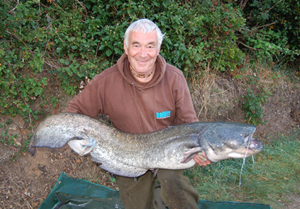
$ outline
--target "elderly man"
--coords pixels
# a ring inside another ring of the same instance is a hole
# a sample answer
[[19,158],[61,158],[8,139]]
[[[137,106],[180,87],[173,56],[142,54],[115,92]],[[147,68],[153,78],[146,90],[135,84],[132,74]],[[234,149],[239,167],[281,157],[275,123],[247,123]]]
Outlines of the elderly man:
[[[181,71],[175,67],[167,63],[163,57],[159,54],[162,41],[164,36],[156,24],[147,19],[140,19],[129,26],[125,32],[124,43],[124,48],[125,52],[119,59],[116,64],[97,75],[93,79],[84,90],[70,101],[67,108],[67,112],[73,112],[95,117],[99,114],[103,114],[108,115],[115,127],[125,132],[134,133],[144,133],[156,131],[165,128],[169,126],[198,121],[193,106],[187,83]],[[161,185],[161,191],[160,196],[169,209],[174,208],[180,209],[187,208],[198,208],[197,204],[199,196],[196,190],[192,187],[188,178],[183,175],[184,170],[168,170],[160,169],[157,173],[157,177]],[[132,178],[116,176],[122,202],[124,203],[126,209],[144,209],[153,208],[155,204],[153,203],[155,179],[153,172],[149,171],[139,178]],[[196,154],[194,159],[199,165],[204,166],[210,164],[210,160],[202,161]]]

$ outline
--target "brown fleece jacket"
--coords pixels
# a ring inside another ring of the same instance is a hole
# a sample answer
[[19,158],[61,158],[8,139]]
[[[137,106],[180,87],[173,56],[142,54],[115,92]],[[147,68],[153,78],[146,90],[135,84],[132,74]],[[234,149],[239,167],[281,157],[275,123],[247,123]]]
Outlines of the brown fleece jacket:
[[99,114],[108,115],[116,128],[129,133],[146,133],[162,129],[174,125],[185,123],[198,121],[193,106],[189,90],[185,79],[182,72],[175,67],[167,63],[163,57],[159,55],[157,58],[155,72],[153,79],[149,82],[145,84],[140,83],[135,80],[130,72],[128,59],[126,54],[123,54],[116,64],[97,75],[88,84],[83,91],[73,98],[68,104],[66,111],[87,115],[91,117],[95,117]]

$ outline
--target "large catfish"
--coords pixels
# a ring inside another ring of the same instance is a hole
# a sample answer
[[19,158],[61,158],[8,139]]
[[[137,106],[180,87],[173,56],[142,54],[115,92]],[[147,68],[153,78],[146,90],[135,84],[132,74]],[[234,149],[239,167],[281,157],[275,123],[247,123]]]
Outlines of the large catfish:
[[144,174],[147,170],[163,168],[164,169],[184,169],[192,167],[195,163],[193,159],[194,155],[204,152],[210,161],[215,162],[230,158],[244,158],[255,154],[259,152],[263,149],[263,143],[251,137],[257,128],[252,125],[236,123],[214,122],[200,122],[190,123],[169,127],[162,130],[144,134],[132,134],[123,132],[115,128],[109,126],[97,120],[84,115],[72,113],[62,113],[50,116],[41,122],[37,128],[30,142],[29,150],[33,155],[36,147],[60,148],[67,144],[76,152],[81,155],[90,154],[95,162],[100,163],[100,167],[114,174],[129,177],[137,177]]

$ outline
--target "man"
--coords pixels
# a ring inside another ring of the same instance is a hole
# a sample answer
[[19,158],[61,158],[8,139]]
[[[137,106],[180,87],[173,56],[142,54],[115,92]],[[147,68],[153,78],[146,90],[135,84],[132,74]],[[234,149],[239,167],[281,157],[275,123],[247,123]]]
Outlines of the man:
[[[117,62],[117,63],[110,68],[95,76],[82,92],[72,99],[68,104],[67,111],[87,115],[91,117],[95,117],[99,114],[103,114],[108,115],[115,127],[125,132],[134,133],[144,133],[156,131],[165,128],[169,126],[198,121],[193,106],[189,90],[185,79],[181,71],[175,67],[167,63],[159,53],[161,44],[163,39],[163,35],[157,25],[147,19],[140,19],[129,26],[125,33],[124,40],[124,48],[125,52]],[[196,190],[192,187],[188,178],[183,175],[184,170],[169,170],[159,169],[157,173],[157,177],[161,185],[161,192],[160,196],[169,209],[174,208],[180,209],[187,208],[198,208],[197,204],[199,196]],[[153,208],[154,185],[155,181],[152,172],[149,171],[139,178],[132,178],[116,176],[122,202],[124,203],[126,209],[144,209]],[[205,166],[210,164],[210,160],[202,161],[197,154],[194,159],[199,165]]]

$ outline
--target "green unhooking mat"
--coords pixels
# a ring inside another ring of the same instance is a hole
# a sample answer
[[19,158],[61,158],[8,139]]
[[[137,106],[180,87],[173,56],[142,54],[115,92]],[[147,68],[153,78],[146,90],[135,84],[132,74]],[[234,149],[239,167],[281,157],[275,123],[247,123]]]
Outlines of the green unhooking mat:
[[[79,179],[75,179],[68,176],[63,172],[62,172],[55,185],[46,199],[41,205],[38,209],[83,209],[81,208],[90,209],[125,209],[120,199],[118,191],[109,188],[101,185],[95,184],[85,180]],[[267,205],[252,203],[224,202],[216,202],[203,200],[199,200],[198,205],[199,209],[271,209],[271,207]]]

